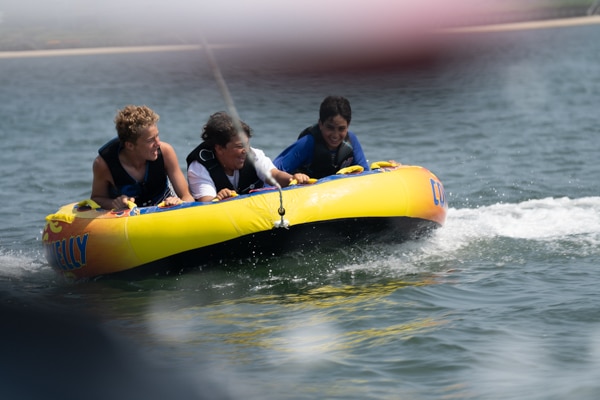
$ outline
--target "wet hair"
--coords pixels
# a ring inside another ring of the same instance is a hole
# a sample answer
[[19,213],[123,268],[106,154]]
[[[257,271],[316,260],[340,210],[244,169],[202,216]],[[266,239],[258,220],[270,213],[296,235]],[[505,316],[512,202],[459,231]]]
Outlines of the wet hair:
[[[225,112],[221,111],[211,115],[203,128],[203,131],[201,136],[203,140],[209,147],[213,148],[217,145],[224,147],[233,139],[237,138],[238,132],[234,124],[233,118]],[[252,135],[252,130],[246,123],[240,120],[241,127],[249,139]]]
[[144,105],[140,106],[128,105],[118,111],[114,121],[116,130],[120,141],[122,144],[126,142],[136,143],[138,138],[140,137],[140,131],[156,124],[160,117],[151,109]]
[[327,96],[322,102],[320,106],[319,115],[319,120],[322,124],[329,119],[338,115],[345,119],[349,126],[352,116],[352,112],[351,107],[349,101],[345,98],[341,96]]

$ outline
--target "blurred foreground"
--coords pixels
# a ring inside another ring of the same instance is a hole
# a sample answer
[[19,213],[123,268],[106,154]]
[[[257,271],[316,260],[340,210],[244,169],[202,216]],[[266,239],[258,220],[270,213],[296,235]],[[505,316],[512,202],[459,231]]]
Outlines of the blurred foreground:
[[0,51],[13,51],[94,47],[199,44],[203,36],[213,43],[235,42],[280,48],[284,46],[329,48],[343,46],[366,49],[375,44],[379,47],[391,44],[407,46],[425,33],[444,28],[556,18],[580,17],[586,15],[592,7],[593,0],[454,0],[446,2],[407,0],[400,2],[385,0],[374,0],[367,4],[309,0],[283,4],[274,0],[249,3],[239,0],[226,0],[193,4],[184,0],[148,4],[135,0],[124,4],[115,0],[83,5],[77,1],[50,3],[33,0],[23,0],[15,4],[0,5]]

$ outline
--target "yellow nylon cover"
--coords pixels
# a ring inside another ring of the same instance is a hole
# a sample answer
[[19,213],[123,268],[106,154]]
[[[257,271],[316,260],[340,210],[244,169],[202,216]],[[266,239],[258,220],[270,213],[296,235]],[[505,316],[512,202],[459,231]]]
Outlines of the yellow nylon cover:
[[[186,251],[224,242],[247,235],[275,229],[279,221],[280,193],[274,189],[213,203],[187,203],[169,208],[152,207],[145,210],[134,208],[116,211],[103,210],[90,200],[65,205],[55,213],[47,216],[42,238],[48,260],[51,266],[66,275],[78,278],[114,273],[129,269]],[[383,166],[374,171],[329,177],[319,180],[313,184],[292,186],[281,190],[286,219],[291,230],[296,225],[352,218],[387,217],[412,217],[431,221],[444,225],[447,209],[444,188],[436,176],[426,169],[418,166]]]

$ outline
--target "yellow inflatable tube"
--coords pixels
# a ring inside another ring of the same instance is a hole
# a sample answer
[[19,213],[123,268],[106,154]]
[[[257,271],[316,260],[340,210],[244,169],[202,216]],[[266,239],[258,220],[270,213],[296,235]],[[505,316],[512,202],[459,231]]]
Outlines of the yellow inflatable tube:
[[[270,254],[291,244],[300,246],[311,240],[331,239],[335,236],[346,237],[373,234],[388,235],[393,231],[402,240],[443,225],[446,217],[447,205],[443,185],[433,173],[419,166],[398,166],[384,164],[369,172],[350,172],[321,179],[312,184],[291,186],[280,191],[272,188],[214,203],[186,203],[171,207],[148,207],[106,211],[90,200],[65,205],[56,212],[47,216],[42,238],[47,260],[53,268],[69,277],[80,278],[116,273],[155,263],[168,261],[171,256],[182,256],[192,262],[203,263],[216,257],[241,256],[246,252],[256,255],[265,249]],[[390,232],[380,231],[389,228]]]

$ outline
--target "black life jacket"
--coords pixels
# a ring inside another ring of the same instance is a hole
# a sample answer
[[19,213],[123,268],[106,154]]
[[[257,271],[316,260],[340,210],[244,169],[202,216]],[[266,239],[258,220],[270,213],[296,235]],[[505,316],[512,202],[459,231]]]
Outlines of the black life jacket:
[[[197,161],[207,169],[215,185],[217,192],[225,188],[235,190],[237,194],[246,194],[255,189],[262,188],[265,184],[258,176],[255,168],[252,162],[247,161],[239,172],[238,187],[234,187],[228,178],[222,166],[218,161],[213,151],[204,142],[200,144],[189,153],[186,159],[188,170],[190,165],[193,161]],[[254,157],[254,153],[250,150],[247,157]]]
[[345,140],[340,145],[335,152],[329,150],[322,135],[319,125],[315,124],[302,131],[298,137],[298,139],[310,134],[314,139],[314,146],[312,163],[301,166],[296,172],[304,173],[313,178],[319,179],[326,176],[335,174],[342,166],[350,165],[354,157],[353,148],[347,136]]
[[99,149],[98,152],[107,164],[111,173],[113,179],[114,185],[109,188],[109,197],[114,198],[124,195],[135,198],[135,203],[139,206],[149,206],[158,204],[167,197],[173,195],[170,189],[168,182],[167,172],[164,165],[164,160],[160,148],[158,151],[158,156],[157,160],[146,162],[146,169],[144,180],[139,182],[130,176],[123,167],[119,159],[119,152],[121,148],[119,138],[114,138]]

